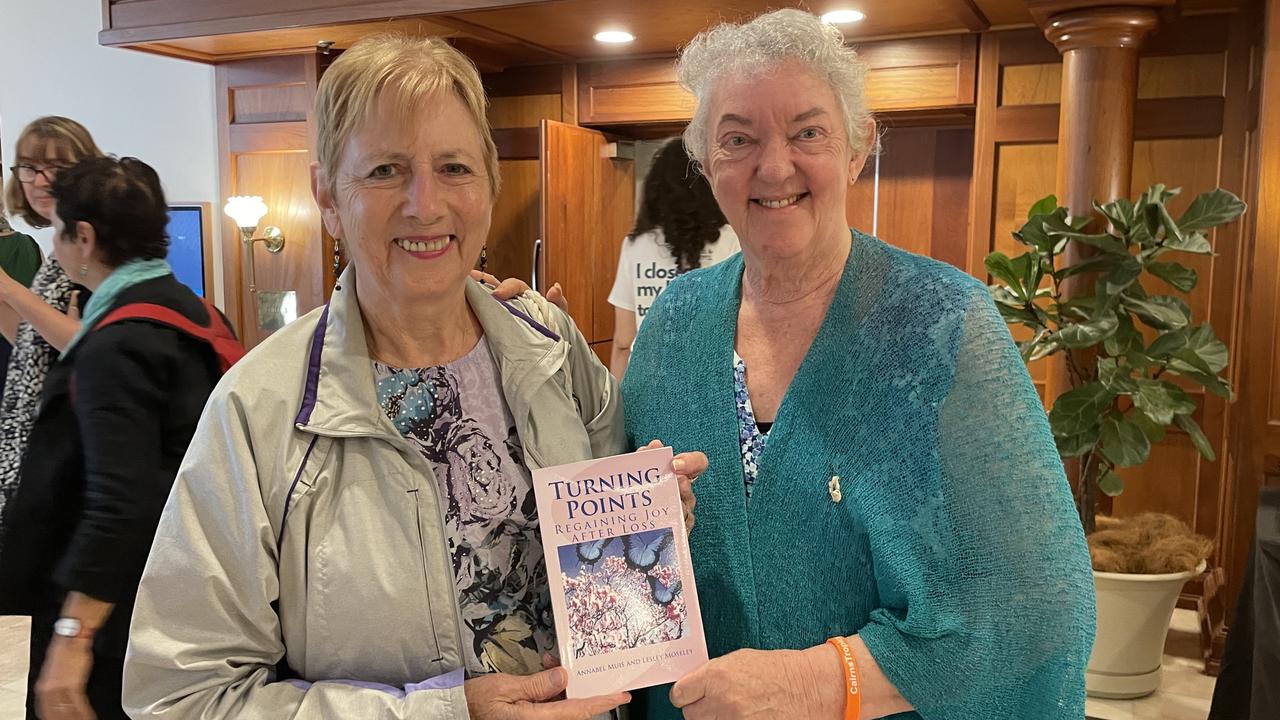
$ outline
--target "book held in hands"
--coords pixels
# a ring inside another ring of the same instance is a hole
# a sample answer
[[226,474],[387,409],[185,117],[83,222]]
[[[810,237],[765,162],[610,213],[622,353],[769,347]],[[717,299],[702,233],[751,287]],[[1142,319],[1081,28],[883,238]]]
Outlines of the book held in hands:
[[567,698],[589,697],[674,682],[708,659],[671,447],[663,447],[532,471],[561,661],[568,674]]

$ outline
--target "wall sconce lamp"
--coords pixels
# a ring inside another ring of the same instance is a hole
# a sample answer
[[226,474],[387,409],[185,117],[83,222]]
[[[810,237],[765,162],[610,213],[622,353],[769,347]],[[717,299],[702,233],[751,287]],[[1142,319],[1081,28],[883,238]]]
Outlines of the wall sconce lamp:
[[263,228],[263,237],[254,238],[258,223],[268,209],[261,196],[234,196],[229,198],[223,211],[237,223],[245,249],[245,254],[249,272],[249,293],[256,293],[256,285],[253,244],[261,241],[270,253],[277,254],[281,252],[285,243],[284,235],[278,227],[270,226]]

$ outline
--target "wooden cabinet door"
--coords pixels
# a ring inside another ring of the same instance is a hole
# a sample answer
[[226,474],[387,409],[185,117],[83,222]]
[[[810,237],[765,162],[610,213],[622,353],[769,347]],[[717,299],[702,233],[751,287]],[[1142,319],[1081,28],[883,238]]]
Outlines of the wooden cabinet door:
[[609,157],[609,142],[601,132],[543,119],[540,128],[540,158],[542,173],[540,212],[541,242],[538,261],[538,290],[544,292],[554,283],[560,283],[569,301],[571,315],[587,340],[605,357],[613,334],[613,309],[606,300],[612,287],[622,240],[631,227],[634,217],[635,187],[634,162],[630,159]]

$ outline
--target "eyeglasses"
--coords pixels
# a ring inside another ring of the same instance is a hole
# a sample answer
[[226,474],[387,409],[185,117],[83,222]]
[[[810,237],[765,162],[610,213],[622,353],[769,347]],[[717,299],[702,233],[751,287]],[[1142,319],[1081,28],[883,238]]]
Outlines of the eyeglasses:
[[20,182],[26,184],[34,183],[38,176],[43,176],[48,183],[54,182],[59,174],[70,167],[70,165],[54,165],[39,167],[28,164],[20,164],[15,166],[11,166],[10,169],[17,177]]

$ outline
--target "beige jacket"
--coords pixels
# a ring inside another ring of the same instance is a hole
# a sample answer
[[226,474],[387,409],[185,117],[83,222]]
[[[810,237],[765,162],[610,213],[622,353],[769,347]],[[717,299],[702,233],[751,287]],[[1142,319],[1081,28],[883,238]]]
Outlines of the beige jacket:
[[[346,271],[330,303],[277,332],[232,369],[211,396],[163,514],[137,598],[124,677],[124,705],[133,718],[267,719],[298,718],[467,718],[460,647],[460,620],[442,519],[444,506],[429,464],[395,429],[379,406],[352,271]],[[536,468],[625,451],[618,387],[569,318],[534,295],[501,304],[470,280],[465,294],[499,366],[503,393],[514,417],[529,467]]]

